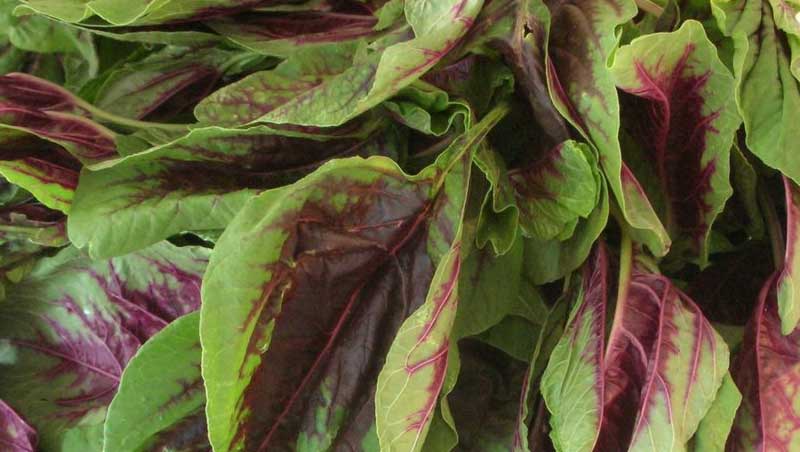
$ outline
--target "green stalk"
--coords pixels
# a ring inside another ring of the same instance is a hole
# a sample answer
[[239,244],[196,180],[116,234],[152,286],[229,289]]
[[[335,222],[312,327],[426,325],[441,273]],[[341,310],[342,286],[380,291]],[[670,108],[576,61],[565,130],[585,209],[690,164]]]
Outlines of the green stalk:
[[451,146],[460,145],[461,147],[450,160],[443,171],[433,191],[437,193],[443,184],[446,177],[455,165],[467,152],[471,152],[476,144],[480,143],[492,129],[499,122],[507,115],[510,110],[510,104],[503,102],[496,106],[488,113],[476,124],[462,135],[453,141]]
[[612,212],[620,227],[621,233],[621,237],[619,263],[619,271],[617,293],[613,325],[619,325],[622,321],[622,309],[619,309],[624,303],[628,295],[628,289],[632,273],[633,259],[633,249],[632,242],[627,225],[622,217],[617,207],[613,205]]
[[93,117],[119,125],[138,129],[155,128],[171,131],[181,132],[186,131],[190,124],[173,124],[153,122],[144,121],[123,117],[100,109],[82,100],[78,100],[78,105],[89,112]]
[[785,243],[780,220],[772,200],[762,185],[760,185],[757,190],[758,202],[762,210],[767,227],[768,234],[770,241],[774,266],[776,270],[782,268],[785,250]]

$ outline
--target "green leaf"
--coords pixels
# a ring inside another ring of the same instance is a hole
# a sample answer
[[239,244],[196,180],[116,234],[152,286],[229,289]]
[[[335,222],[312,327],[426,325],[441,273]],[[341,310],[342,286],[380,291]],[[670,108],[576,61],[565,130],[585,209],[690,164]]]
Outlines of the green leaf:
[[542,284],[552,282],[562,278],[582,265],[590,253],[592,247],[606,227],[609,215],[609,196],[605,178],[600,177],[600,202],[586,219],[579,219],[571,236],[564,240],[557,238],[546,240],[539,240],[535,238],[528,238],[524,239],[525,257],[525,272],[535,284]]
[[722,383],[710,408],[699,425],[691,444],[694,451],[723,452],[738,408],[742,400],[742,396],[729,373],[724,378]]
[[617,42],[615,29],[635,15],[636,9],[634,2],[629,0],[615,0],[598,4],[591,0],[579,0],[575,2],[550,4],[550,29],[546,54],[547,81],[551,97],[558,111],[592,144],[597,148],[608,183],[620,206],[623,216],[633,229],[637,241],[644,243],[656,255],[664,255],[669,250],[670,238],[655,213],[639,183],[622,160],[618,134],[620,126],[619,101],[613,79],[607,64],[611,58]]
[[476,155],[475,164],[484,174],[491,187],[486,193],[478,221],[476,241],[479,248],[483,248],[490,241],[495,255],[501,255],[507,253],[511,250],[514,243],[519,241],[517,237],[519,229],[519,209],[516,204],[515,195],[503,157],[492,147],[487,145]]
[[590,452],[595,449],[603,418],[604,396],[605,391],[603,370],[607,287],[607,258],[603,244],[596,248],[595,254],[584,267],[582,272],[571,280],[570,298],[573,303],[572,311],[563,335],[553,350],[541,381],[541,392],[550,414],[551,435],[556,451]]
[[[506,111],[501,107],[454,142],[433,165],[414,176],[404,175],[393,161],[381,157],[333,160],[293,185],[264,192],[247,203],[218,240],[203,285],[201,336],[203,344],[203,373],[207,387],[209,433],[212,444],[217,451],[286,448],[312,451],[334,449],[344,444],[362,444],[376,423],[375,396],[385,400],[402,399],[402,405],[419,402],[403,397],[403,387],[389,387],[372,397],[381,367],[396,369],[392,341],[399,330],[410,331],[409,317],[427,316],[439,339],[449,337],[448,323],[440,324],[435,310],[425,300],[451,300],[438,297],[444,270],[435,269],[455,265],[453,255],[463,213],[472,155],[475,148]],[[422,416],[417,423],[409,419],[390,427],[419,437],[420,446],[431,416]],[[407,390],[419,392],[417,378],[429,378],[428,368],[416,375]],[[443,371],[425,399],[436,401]],[[378,424],[379,435],[388,430]]]
[[[249,56],[246,54],[214,48],[170,47],[151,53],[141,60],[126,63],[116,68],[108,74],[94,96],[94,105],[107,112],[129,118],[142,118],[160,108],[160,115],[181,111],[187,106],[192,106],[207,95],[223,74],[225,67],[238,59]],[[171,111],[164,112],[165,107]]]
[[[733,39],[735,46],[733,65],[737,83],[736,90],[736,102],[744,123],[747,147],[767,165],[780,171],[796,183],[800,183],[800,161],[795,157],[794,146],[800,139],[800,129],[792,125],[793,112],[800,109],[800,83],[792,73],[791,48],[792,37],[787,38],[776,27],[775,17],[781,18],[781,24],[786,24],[781,7],[774,9],[770,2],[759,0],[712,0],[712,9],[722,31]],[[787,2],[773,2],[784,4],[788,7]]]
[[117,393],[109,406],[104,427],[104,450],[110,452],[134,452],[159,448],[175,451],[189,451],[208,446],[204,413],[205,399],[200,371],[201,351],[199,337],[199,312],[194,312],[176,320],[146,342],[131,360],[123,373]]
[[470,107],[462,101],[451,100],[447,92],[422,81],[417,81],[402,90],[392,99],[383,103],[384,107],[393,114],[393,118],[407,127],[427,135],[440,136],[452,131],[460,132],[469,127],[471,119]]
[[109,168],[94,171],[84,170],[76,192],[68,229],[71,241],[78,247],[87,246],[93,257],[105,257],[124,254],[181,232],[223,229],[248,199],[260,191],[293,182],[331,158],[358,155],[398,155],[390,133],[373,123],[367,122],[360,128],[337,136],[334,131],[329,134],[280,131],[263,126],[242,130],[215,128],[194,129],[188,135],[166,144],[123,159]]
[[66,22],[80,22],[95,15],[115,26],[130,25],[143,25],[156,24],[180,20],[185,21],[200,20],[206,17],[209,11],[216,11],[218,14],[226,10],[235,11],[247,6],[255,6],[260,1],[250,0],[237,1],[230,0],[139,0],[132,2],[121,0],[24,0],[24,5],[18,8],[17,13],[24,13],[32,11],[47,15]]
[[291,57],[271,70],[255,72],[236,82],[227,85],[203,99],[194,109],[194,113],[198,120],[205,125],[224,126],[236,126],[253,122],[285,104],[308,94],[312,90],[336,79],[338,75],[353,67],[355,55],[360,49],[356,43],[343,43],[341,44],[308,48],[300,47]]
[[473,249],[465,256],[461,271],[461,279],[459,286],[462,293],[459,300],[458,312],[453,330],[453,337],[457,339],[478,334],[495,325],[512,312],[518,301],[522,274],[523,250],[521,241],[517,240],[507,254],[496,257],[489,248]]
[[[280,74],[270,72],[253,75],[237,84],[230,85],[200,104],[196,113],[201,121],[208,120],[207,108],[210,103],[221,109],[221,104],[235,102],[240,104],[242,109],[255,110],[259,115],[250,114],[247,118],[241,113],[235,118],[242,122],[265,122],[326,127],[340,125],[387,99],[420,77],[431,68],[452,48],[471,26],[482,5],[482,0],[406,0],[405,15],[414,36],[410,39],[388,45],[385,49],[371,52],[365,49],[351,62],[333,72],[327,72],[325,78],[309,77],[280,80]],[[261,100],[255,90],[257,86],[271,86],[265,81],[275,78],[284,87],[283,95]]]
[[102,427],[107,407],[117,388],[123,369],[142,343],[177,317],[197,309],[200,303],[199,283],[208,257],[207,249],[191,247],[178,248],[164,242],[145,250],[112,260],[93,262],[73,248],[66,248],[54,257],[40,260],[29,274],[17,284],[7,288],[6,298],[0,304],[0,396],[14,406],[39,431],[40,449],[47,452],[63,450],[99,451],[102,446]]
[[10,407],[0,399],[0,441],[9,452],[34,452],[36,443],[36,432]]
[[798,227],[800,227],[800,187],[784,175],[783,179],[785,194],[786,226],[786,237],[784,261],[777,280],[777,296],[778,310],[781,321],[781,332],[785,335],[790,334],[797,326],[800,319],[800,274],[800,236],[798,236]]
[[424,304],[405,320],[398,331],[386,356],[386,361],[378,377],[375,398],[376,424],[381,451],[416,452],[422,449],[445,378],[447,367],[451,331],[456,312],[461,261],[460,233],[457,233],[456,241],[450,251],[443,257],[436,270]]
[[629,140],[623,140],[623,153],[626,161],[644,187],[674,243],[673,252],[678,255],[687,254],[699,257],[701,267],[708,263],[710,228],[732,193],[729,178],[731,145],[740,121],[730,94],[734,89],[734,79],[717,55],[716,47],[709,41],[701,24],[689,19],[676,32],[648,34],[617,50],[611,71],[619,88],[624,92],[621,96],[623,128]]
[[542,241],[557,238],[566,238],[570,237],[579,219],[588,217],[599,201],[600,179],[593,166],[594,160],[587,145],[569,140],[554,148],[540,159],[529,165],[509,171],[509,179],[515,191],[515,195],[520,212],[520,225],[526,237],[532,237]]

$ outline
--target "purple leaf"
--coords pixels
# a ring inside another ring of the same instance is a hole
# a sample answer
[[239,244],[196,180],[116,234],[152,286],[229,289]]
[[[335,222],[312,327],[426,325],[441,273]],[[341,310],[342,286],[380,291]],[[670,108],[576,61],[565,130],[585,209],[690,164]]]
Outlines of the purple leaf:
[[88,428],[102,421],[106,407],[115,393],[123,369],[142,343],[174,319],[200,307],[199,283],[207,258],[207,250],[196,248],[177,248],[168,244],[162,244],[113,260],[92,262],[70,247],[52,258],[41,260],[25,279],[7,290],[6,300],[0,307],[0,340],[11,359],[0,364],[0,396],[14,404],[39,431],[42,447],[46,450],[54,449],[70,428]]
[[11,408],[4,401],[0,400],[0,447],[7,452],[35,452],[37,449],[37,439],[35,430],[31,427]]
[[712,224],[732,192],[729,180],[729,154],[734,134],[740,123],[733,97],[728,94],[733,91],[734,79],[717,55],[717,50],[707,37],[701,23],[688,20],[680,29],[672,33],[651,34],[637,39],[617,52],[612,69],[617,85],[624,93],[620,97],[623,128],[631,138],[628,142],[623,139],[623,156],[639,180],[645,183],[645,188],[668,232],[675,240],[677,252],[698,255],[702,264],[708,263],[708,236]]
[[800,414],[797,389],[800,382],[800,331],[796,329],[786,336],[781,334],[781,321],[778,310],[776,286],[777,273],[766,281],[759,296],[758,303],[747,329],[741,350],[732,368],[734,379],[743,396],[742,404],[737,414],[731,435],[728,440],[727,451],[732,452],[748,451],[767,452],[777,451],[786,452],[795,450],[800,441]]

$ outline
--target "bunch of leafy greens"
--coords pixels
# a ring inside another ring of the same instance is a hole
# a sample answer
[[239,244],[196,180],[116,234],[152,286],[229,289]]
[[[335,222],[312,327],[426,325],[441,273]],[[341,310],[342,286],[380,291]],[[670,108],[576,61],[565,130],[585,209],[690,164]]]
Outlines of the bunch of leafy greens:
[[448,452],[800,451],[800,2],[790,0],[0,0],[0,369],[0,450],[9,452],[282,451]]

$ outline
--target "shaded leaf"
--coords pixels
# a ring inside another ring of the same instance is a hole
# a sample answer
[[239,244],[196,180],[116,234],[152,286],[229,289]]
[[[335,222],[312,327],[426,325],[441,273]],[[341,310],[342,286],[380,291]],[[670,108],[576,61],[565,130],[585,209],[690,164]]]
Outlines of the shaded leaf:
[[776,281],[774,276],[766,281],[759,296],[759,300],[747,329],[741,351],[732,367],[734,380],[742,394],[742,404],[736,415],[732,432],[727,445],[727,451],[789,451],[800,445],[800,431],[797,424],[796,381],[800,377],[798,373],[800,358],[798,354],[798,342],[800,335],[797,330],[786,336],[782,335],[776,295]]
[[261,15],[250,13],[222,18],[207,23],[213,30],[241,46],[256,52],[283,57],[290,57],[298,47],[323,45],[364,38],[376,33],[374,29],[378,19],[367,5],[355,2],[342,2],[328,10],[312,10],[270,13]]
[[786,242],[783,266],[777,279],[777,294],[778,310],[781,321],[781,332],[785,335],[790,334],[797,326],[800,319],[800,281],[800,277],[797,273],[800,269],[800,238],[798,234],[800,226],[800,187],[784,175],[783,180],[785,193],[786,225]]

